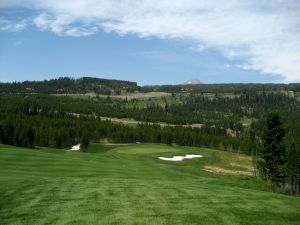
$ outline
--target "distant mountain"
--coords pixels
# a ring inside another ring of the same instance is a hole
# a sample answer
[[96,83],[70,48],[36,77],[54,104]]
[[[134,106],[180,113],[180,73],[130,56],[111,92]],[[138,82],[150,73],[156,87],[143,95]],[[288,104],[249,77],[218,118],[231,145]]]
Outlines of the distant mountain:
[[191,85],[198,84],[202,84],[202,82],[196,78],[189,80],[183,83],[183,85]]

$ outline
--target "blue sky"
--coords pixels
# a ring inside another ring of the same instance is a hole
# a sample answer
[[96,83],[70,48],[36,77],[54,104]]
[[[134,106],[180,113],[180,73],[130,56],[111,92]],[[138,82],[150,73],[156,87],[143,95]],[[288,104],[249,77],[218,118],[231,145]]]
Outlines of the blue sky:
[[[229,0],[228,6],[220,6],[216,4],[208,4],[209,1],[189,1],[185,4],[176,4],[172,6],[169,1],[161,1],[166,4],[154,6],[147,1],[132,6],[127,0],[122,1],[123,11],[117,10],[120,5],[113,1],[89,0],[85,1],[75,0],[63,4],[59,1],[53,0],[46,4],[38,0],[13,1],[0,2],[0,81],[40,80],[65,76],[79,77],[88,76],[136,81],[141,85],[150,84],[174,84],[181,83],[192,78],[197,78],[205,83],[256,82],[299,82],[300,76],[299,33],[299,21],[291,15],[298,14],[293,11],[295,7],[278,9],[278,5],[269,5],[251,4],[241,5]],[[270,27],[265,29],[254,21],[258,14],[267,20],[265,25]],[[243,25],[247,25],[247,29],[240,28],[240,22],[233,22],[229,27],[227,23],[248,16]],[[219,17],[226,17],[226,10],[235,16],[224,23]],[[281,33],[277,26],[285,27],[285,34]],[[288,1],[284,4],[294,5],[297,1]],[[279,14],[283,18],[275,19]]]

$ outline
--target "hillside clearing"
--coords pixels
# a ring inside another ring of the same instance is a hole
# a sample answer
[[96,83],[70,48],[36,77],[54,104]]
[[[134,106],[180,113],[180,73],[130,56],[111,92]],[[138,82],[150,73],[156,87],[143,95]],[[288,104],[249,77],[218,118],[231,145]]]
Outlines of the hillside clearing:
[[166,92],[153,92],[139,93],[141,92],[130,93],[118,95],[103,95],[90,92],[91,93],[77,94],[65,94],[67,93],[61,94],[50,94],[53,96],[68,96],[76,98],[84,98],[95,97],[106,98],[108,97],[118,99],[123,99],[134,100],[132,99],[140,100],[144,100],[154,98],[158,98],[167,97],[171,96],[171,94]]
[[185,127],[200,128],[204,125],[200,124],[193,124],[179,125],[166,123],[162,122],[156,123],[152,122],[140,121],[130,118],[116,118],[100,116],[101,121],[102,120],[105,120],[110,121],[114,123],[127,125],[131,125],[135,126],[142,123],[145,123],[153,125],[158,125],[162,127],[171,126],[171,127],[180,126]]

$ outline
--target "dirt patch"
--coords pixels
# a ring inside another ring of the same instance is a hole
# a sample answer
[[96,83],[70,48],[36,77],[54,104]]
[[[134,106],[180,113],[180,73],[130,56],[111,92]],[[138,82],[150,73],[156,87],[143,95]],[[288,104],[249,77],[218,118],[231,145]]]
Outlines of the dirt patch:
[[200,128],[203,127],[203,124],[195,123],[196,124],[182,125],[184,127]]
[[204,166],[203,169],[204,170],[208,172],[216,173],[226,175],[238,175],[253,176],[253,172],[249,171],[230,170],[214,166]]
[[232,162],[228,164],[231,166],[236,167],[240,167],[245,169],[250,172],[253,172],[254,170],[255,169],[251,166],[245,166],[238,163]]
[[228,128],[227,130],[226,128],[226,134],[232,137],[236,137],[237,136],[237,132],[234,130]]
[[141,99],[158,98],[171,96],[171,94],[170,93],[162,92],[150,92],[146,93],[135,93],[122,95],[116,96],[109,96],[113,98],[118,98],[125,99],[127,98],[128,100],[135,99]]
[[242,160],[251,161],[252,160],[251,156],[244,155],[242,154],[238,154],[237,160],[238,158],[238,160]]
[[100,117],[101,120],[105,120],[115,123],[129,125],[136,125],[140,122],[135,120],[134,119],[126,118],[116,118],[108,117],[100,116]]
[[108,97],[118,99],[127,99],[129,100],[134,99],[143,100],[153,98],[158,98],[167,97],[171,96],[171,93],[161,92],[156,92],[138,93],[140,92],[135,93],[131,93],[119,95],[99,95],[95,93],[91,92],[92,93],[74,94],[66,94],[68,93],[62,94],[52,94],[50,95],[57,96],[62,96],[81,97],[95,97],[106,98]]
[[168,127],[166,126],[175,127],[177,126],[182,127],[202,128],[203,124],[190,124],[182,125],[170,124],[162,122],[154,122],[138,121],[134,119],[130,118],[117,118],[101,116],[97,116],[93,115],[85,114],[72,113],[68,113],[68,114],[78,118],[81,116],[85,116],[90,117],[99,118],[102,120],[106,120],[112,122],[112,123],[129,125],[133,125],[135,126],[142,123],[146,123],[150,125],[158,125],[162,127]]
[[232,162],[228,164],[231,166],[238,167],[240,167],[242,166],[238,163]]

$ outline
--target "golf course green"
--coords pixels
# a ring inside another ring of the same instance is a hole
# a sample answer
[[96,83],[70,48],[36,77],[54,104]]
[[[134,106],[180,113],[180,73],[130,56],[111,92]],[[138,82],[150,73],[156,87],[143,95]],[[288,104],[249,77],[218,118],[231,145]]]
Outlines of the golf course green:
[[[205,166],[217,166],[226,170],[235,169],[241,170],[252,165],[243,155],[210,149],[150,144],[118,145],[91,144],[87,152],[60,150],[47,148],[29,149],[19,148],[0,144],[0,225],[33,225],[37,224],[60,225],[134,224],[138,225],[147,224],[185,225],[194,224],[218,224],[279,225],[300,224],[300,198],[279,193],[271,193],[270,188],[253,176],[247,176],[209,172],[204,170]],[[203,158],[187,159],[177,162],[164,161],[157,158],[187,154],[201,154]]]

